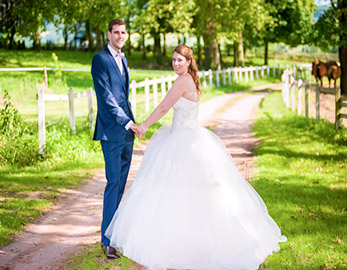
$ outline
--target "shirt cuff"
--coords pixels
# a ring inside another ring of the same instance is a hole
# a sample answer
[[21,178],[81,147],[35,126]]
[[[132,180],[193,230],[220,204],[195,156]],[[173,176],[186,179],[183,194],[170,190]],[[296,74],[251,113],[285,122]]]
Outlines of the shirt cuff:
[[125,128],[126,130],[130,130],[129,129],[131,125],[131,124],[135,123],[131,120],[126,124]]

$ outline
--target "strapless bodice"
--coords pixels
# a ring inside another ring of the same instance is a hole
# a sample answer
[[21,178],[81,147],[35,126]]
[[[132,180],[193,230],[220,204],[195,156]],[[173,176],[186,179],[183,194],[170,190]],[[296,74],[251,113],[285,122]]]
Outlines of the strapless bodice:
[[199,120],[198,122],[199,108],[199,102],[197,102],[191,101],[183,97],[179,97],[181,98],[173,105],[174,115],[172,121],[172,130],[183,128],[186,129],[194,129],[200,127]]

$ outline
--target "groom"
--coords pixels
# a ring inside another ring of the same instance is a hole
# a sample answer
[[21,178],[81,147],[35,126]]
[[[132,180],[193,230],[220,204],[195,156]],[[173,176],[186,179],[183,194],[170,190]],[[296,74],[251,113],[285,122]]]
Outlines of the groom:
[[94,135],[94,140],[100,140],[105,162],[105,167],[107,183],[104,193],[103,212],[103,217],[101,227],[101,243],[107,258],[120,258],[115,248],[110,246],[110,241],[104,234],[116,211],[121,200],[124,190],[130,166],[133,148],[134,133],[138,133],[133,114],[131,110],[131,105],[128,99],[129,93],[129,76],[127,66],[127,61],[121,50],[127,38],[126,25],[124,21],[120,19],[113,19],[108,26],[108,33],[109,44],[105,49],[99,52],[93,57],[91,70],[97,99],[97,106],[98,110]]

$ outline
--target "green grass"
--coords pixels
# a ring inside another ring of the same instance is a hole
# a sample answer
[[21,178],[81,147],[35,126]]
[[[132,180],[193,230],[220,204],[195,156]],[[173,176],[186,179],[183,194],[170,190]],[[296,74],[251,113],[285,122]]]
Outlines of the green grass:
[[252,184],[268,206],[269,212],[281,228],[283,233],[289,240],[281,245],[281,251],[269,257],[263,265],[263,269],[347,269],[346,253],[347,247],[346,219],[347,171],[347,133],[345,129],[334,131],[334,125],[326,121],[321,121],[317,125],[314,119],[308,119],[296,115],[286,108],[281,100],[280,93],[275,93],[268,96],[260,105],[260,109],[254,130],[261,142],[256,152],[257,163],[254,180]]
[[100,242],[89,246],[91,245],[87,245],[81,248],[78,252],[79,254],[73,257],[68,260],[64,269],[73,269],[78,270],[82,269],[85,270],[106,269],[104,270],[113,269],[123,269],[134,270],[138,269],[135,263],[129,259],[123,256],[119,259],[115,260],[110,260],[106,258],[100,246]]

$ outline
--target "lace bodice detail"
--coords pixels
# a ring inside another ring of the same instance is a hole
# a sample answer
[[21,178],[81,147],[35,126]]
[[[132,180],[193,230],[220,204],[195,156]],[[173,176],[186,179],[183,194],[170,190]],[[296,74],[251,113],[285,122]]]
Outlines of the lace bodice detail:
[[197,102],[191,101],[183,97],[181,97],[176,103],[173,107],[174,112],[174,116],[173,116],[171,129],[173,130],[181,128],[188,129],[194,129],[199,127],[200,125],[198,120],[199,110],[199,102]]

